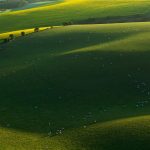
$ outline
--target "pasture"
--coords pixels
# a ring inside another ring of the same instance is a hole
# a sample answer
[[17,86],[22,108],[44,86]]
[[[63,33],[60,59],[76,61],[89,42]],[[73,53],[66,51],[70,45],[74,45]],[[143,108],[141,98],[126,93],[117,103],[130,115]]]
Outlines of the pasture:
[[99,0],[65,0],[52,5],[50,4],[46,6],[44,6],[28,9],[0,14],[0,33],[8,32],[12,31],[32,28],[37,27],[47,26],[54,25],[62,25],[64,21],[65,22],[70,22],[71,20],[74,24],[103,23],[128,22],[141,22],[150,21],[150,1],[148,0],[115,0],[117,1],[111,0],[107,0],[103,1]]
[[[35,7],[32,5],[24,9],[7,12],[0,14],[0,42],[14,34],[14,39],[0,45],[0,146],[0,150],[149,150],[150,146],[149,142],[150,136],[150,72],[149,68],[150,64],[150,0],[87,0],[64,0],[49,4]],[[40,32],[33,33],[38,26]],[[21,32],[25,32],[26,36],[21,36]]]
[[149,48],[150,32],[150,22],[142,22],[140,23],[121,23],[94,25],[75,25],[62,27],[51,30],[51,29],[21,37],[3,46],[0,52],[0,89],[1,93],[0,110],[0,132],[3,139],[1,142],[2,149],[38,149],[71,150],[104,150],[115,150],[126,149],[149,150],[149,135],[150,92],[149,90],[150,82],[149,78],[150,74],[149,68],[150,62],[150,46]]

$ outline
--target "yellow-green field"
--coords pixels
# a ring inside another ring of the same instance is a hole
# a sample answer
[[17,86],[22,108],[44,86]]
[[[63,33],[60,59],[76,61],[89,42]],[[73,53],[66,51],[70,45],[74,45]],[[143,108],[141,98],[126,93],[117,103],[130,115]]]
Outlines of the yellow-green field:
[[[34,32],[34,28],[30,29],[20,30],[10,32],[2,33],[0,35],[0,40],[7,38],[9,38],[9,35],[12,34],[16,37],[17,37],[21,36],[21,32],[25,32],[25,34],[33,33]],[[49,28],[50,27],[43,27],[39,28],[39,31],[45,30]]]
[[67,1],[63,1],[57,4],[40,7],[30,9],[11,12],[6,13],[4,14],[0,14],[0,33],[11,31],[31,28],[44,26],[57,25],[62,25],[64,21],[65,22],[71,21],[75,24],[96,23],[101,23],[122,22],[132,22],[137,21],[135,22],[144,21],[150,21],[150,1],[148,0],[93,0],[69,0]]
[[[32,29],[27,29],[14,31],[10,32],[2,33],[0,35],[0,40],[2,40],[10,37],[8,36],[11,34],[13,34],[15,38],[20,37],[21,36],[21,32],[25,32],[25,35],[27,35],[36,31],[33,31],[36,29],[34,28],[30,28]],[[47,30],[48,29],[52,29],[57,28],[62,26],[53,26],[52,28],[50,27],[41,27],[40,26],[39,31]]]
[[22,132],[15,130],[11,130],[2,128],[0,129],[0,133],[2,138],[0,142],[1,146],[0,150],[28,150],[32,149],[43,150],[47,149],[50,150],[85,150],[105,150],[115,149],[119,150],[120,149],[124,150],[129,149],[143,150],[144,149],[148,150],[149,149],[149,145],[150,131],[149,133],[150,127],[147,125],[150,124],[150,116],[139,116],[141,117],[137,117],[125,119],[111,121],[101,124],[96,123],[93,125],[79,128],[74,130],[70,130],[66,132],[66,133],[62,135],[58,135],[50,138],[49,135],[45,136]]

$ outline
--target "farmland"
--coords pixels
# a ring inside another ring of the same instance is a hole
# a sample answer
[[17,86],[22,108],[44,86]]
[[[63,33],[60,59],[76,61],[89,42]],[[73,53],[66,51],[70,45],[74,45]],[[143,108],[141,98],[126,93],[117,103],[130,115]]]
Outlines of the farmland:
[[[150,62],[150,33],[149,10],[150,1],[146,0],[140,1],[126,1],[120,0],[116,1],[86,0],[69,0],[52,5],[23,10],[16,11],[0,15],[0,39],[7,38],[9,34],[14,34],[15,38],[9,42],[0,45],[0,135],[1,139],[0,144],[2,150],[28,150],[32,149],[41,150],[123,150],[129,149],[136,150],[149,150],[150,146],[149,142],[150,134],[150,82],[149,78],[150,74],[149,68]],[[33,33],[34,27],[43,27],[40,32]],[[63,26],[62,22],[73,22],[73,25]],[[20,37],[20,31],[26,31],[27,35]],[[44,30],[42,30],[53,25],[55,27]],[[59,13],[61,9],[62,13]],[[17,24],[16,22],[22,22]]]

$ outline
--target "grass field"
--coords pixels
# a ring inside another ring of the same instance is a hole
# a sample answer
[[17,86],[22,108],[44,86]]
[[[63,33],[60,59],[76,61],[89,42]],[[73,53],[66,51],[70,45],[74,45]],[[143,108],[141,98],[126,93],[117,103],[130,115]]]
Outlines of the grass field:
[[[35,8],[13,11],[0,14],[0,41],[11,34],[15,34],[15,39],[5,44],[0,44],[0,150],[150,150],[150,145],[149,141],[150,137],[150,72],[149,68],[150,64],[150,0],[68,0],[64,0],[51,5],[41,6]],[[69,22],[72,21],[74,25],[62,26],[63,22]],[[33,33],[35,27],[40,27],[41,32]],[[28,35],[20,37],[20,31],[24,31]],[[53,29],[44,30],[52,25],[54,25]]]
[[0,14],[0,33],[18,30],[26,29],[30,28],[34,28],[35,26],[39,26],[39,27],[43,26],[58,25],[62,25],[63,22],[72,21],[76,24],[93,23],[100,23],[121,22],[146,21],[150,21],[150,1],[148,0],[125,0],[127,1],[121,0],[104,0],[106,1],[98,0],[65,0],[65,1],[58,3],[58,4],[40,7],[25,10],[10,12],[4,14]]
[[53,1],[46,1],[36,2],[30,3],[22,7],[14,9],[15,10],[11,10],[13,11],[16,10],[14,11],[21,10],[22,10],[34,8],[41,6],[44,6],[50,4],[54,4],[58,1],[59,3],[60,0],[55,0]]
[[[5,39],[9,39],[11,34],[15,35],[14,36],[13,38],[16,38],[22,36],[21,33],[23,32],[27,35],[35,32],[35,30],[34,32],[35,28],[30,28],[32,29],[27,29],[14,31],[10,32],[2,33],[0,35],[0,44],[3,44]],[[42,31],[50,28],[52,27],[41,27],[40,26],[39,31]],[[52,28],[54,28],[53,26]]]
[[96,25],[76,25],[57,28],[53,30],[48,30],[18,38],[5,45],[1,45],[0,58],[0,89],[1,93],[0,98],[0,133],[2,140],[0,142],[2,149],[20,149],[28,150],[32,149],[65,150],[121,150],[129,149],[138,150],[149,150],[150,126],[150,104],[150,82],[149,78],[150,74],[149,68],[150,62],[150,48],[149,44],[150,38],[150,22],[139,22],[137,23],[120,23]]
[[[0,41],[2,39],[9,38],[9,35],[12,34],[16,37],[17,37],[21,36],[21,32],[25,32],[25,34],[29,34],[34,32],[34,28],[30,29],[20,30],[9,32],[8,32],[0,34]],[[42,31],[47,29],[51,27],[42,27],[38,29],[40,30],[38,31]]]
[[22,10],[34,8],[41,6],[46,6],[48,4],[54,4],[52,3],[56,4],[54,3],[58,1],[57,0],[55,1],[47,1],[39,2],[29,3],[24,6],[17,8],[12,9],[8,9],[1,11],[0,12],[1,13],[5,13],[9,12]]

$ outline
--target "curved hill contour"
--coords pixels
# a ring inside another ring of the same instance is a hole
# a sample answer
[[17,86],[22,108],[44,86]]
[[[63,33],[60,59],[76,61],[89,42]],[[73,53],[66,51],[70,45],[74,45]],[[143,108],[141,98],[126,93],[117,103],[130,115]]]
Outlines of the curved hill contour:
[[[2,137],[6,137],[4,141],[0,141],[5,150],[7,143],[11,143],[9,149],[29,149],[29,147],[33,149],[41,149],[45,146],[52,147],[56,150],[72,150],[76,149],[97,150],[103,149],[107,150],[116,149],[120,150],[128,143],[130,143],[128,148],[144,150],[148,150],[149,128],[149,116],[145,117],[138,117],[150,114],[149,95],[149,62],[150,49],[149,45],[150,35],[149,22],[145,23],[126,23],[114,24],[69,26],[52,29],[18,38],[1,47],[0,56],[0,89],[1,93],[0,110],[0,122]],[[15,144],[12,140],[11,137],[15,137]],[[117,119],[124,119],[121,121],[112,121]],[[106,120],[111,122],[109,123],[105,125]],[[133,135],[129,134],[132,129]]]

